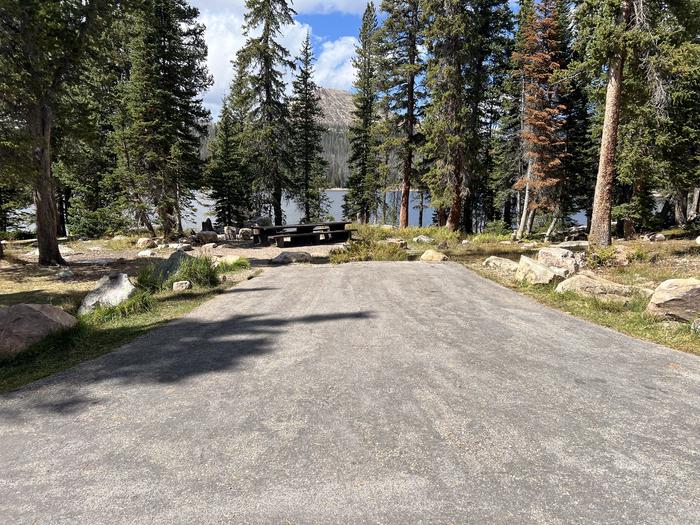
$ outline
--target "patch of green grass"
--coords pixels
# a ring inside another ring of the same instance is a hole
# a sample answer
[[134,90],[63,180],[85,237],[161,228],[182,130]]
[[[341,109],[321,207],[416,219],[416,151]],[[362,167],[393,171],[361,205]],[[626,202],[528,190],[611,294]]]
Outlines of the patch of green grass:
[[194,287],[213,287],[218,285],[220,281],[217,270],[214,266],[213,261],[210,257],[204,256],[198,256],[185,259],[180,266],[176,274],[169,279],[167,285],[177,281],[190,281]]
[[215,269],[218,274],[224,274],[233,273],[249,269],[251,268],[251,264],[246,258],[241,258],[234,262],[223,261],[218,264]]
[[97,310],[91,314],[81,317],[74,328],[47,338],[12,358],[0,361],[0,393],[6,392],[107,353],[159,326],[180,317],[231,286],[229,281],[226,286],[219,286],[212,288],[179,292],[166,291],[153,295],[142,291],[123,304],[113,308]]
[[399,229],[382,228],[381,226],[364,224],[354,224],[350,227],[357,230],[353,236],[359,240],[368,241],[375,241],[384,240],[390,238],[400,238],[409,241],[416,237],[423,235],[427,236],[433,239],[436,244],[443,242],[454,244],[458,243],[461,238],[460,232],[453,232],[443,227],[434,226],[422,227],[410,227]]
[[469,238],[470,242],[474,244],[484,244],[497,243],[503,241],[507,241],[511,239],[511,233],[486,232],[482,232],[484,233],[477,234]]
[[358,240],[350,242],[348,247],[344,249],[333,250],[330,254],[329,258],[331,263],[338,264],[350,262],[369,261],[404,261],[408,259],[408,254],[406,250],[397,245],[391,244],[384,244],[373,241]]
[[633,337],[673,348],[694,354],[700,355],[700,336],[691,331],[689,324],[659,319],[644,313],[649,299],[637,295],[626,302],[603,301],[593,297],[588,297],[571,292],[560,294],[555,292],[556,285],[537,286],[518,283],[504,278],[495,273],[475,265],[468,265],[471,269],[490,279],[535,299],[544,304],[564,311],[575,316],[618,331]]

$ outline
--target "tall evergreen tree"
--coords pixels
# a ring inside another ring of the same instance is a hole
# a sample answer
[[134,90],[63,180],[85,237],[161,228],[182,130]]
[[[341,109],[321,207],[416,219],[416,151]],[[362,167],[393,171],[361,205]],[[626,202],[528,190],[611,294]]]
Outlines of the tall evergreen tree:
[[214,138],[210,145],[210,157],[207,169],[207,185],[210,189],[210,194],[213,199],[218,224],[222,226],[233,225],[241,226],[252,215],[252,179],[245,149],[247,108],[241,106],[241,84],[243,80],[237,67],[236,72],[229,92],[224,101],[219,120],[216,126]]
[[125,132],[131,155],[130,165],[136,190],[148,196],[157,213],[165,238],[171,238],[182,230],[182,211],[201,178],[200,139],[205,132],[209,114],[202,104],[201,93],[212,83],[205,65],[207,50],[204,40],[204,26],[197,22],[198,10],[188,5],[185,0],[146,0],[138,14],[133,38],[130,43],[130,77],[125,90],[125,102],[129,122]]
[[293,166],[293,192],[298,205],[304,213],[303,221],[307,222],[320,221],[327,207],[323,191],[327,181],[326,173],[328,164],[323,157],[322,140],[324,129],[319,123],[323,115],[317,86],[314,80],[313,54],[309,35],[307,32],[298,61],[299,69],[293,84],[293,92],[291,102],[291,126],[292,130],[291,147]]
[[348,160],[351,172],[348,182],[348,191],[345,197],[344,212],[346,217],[357,217],[360,222],[367,223],[378,202],[379,179],[378,175],[377,144],[374,128],[377,120],[378,83],[377,78],[377,33],[378,27],[376,11],[373,3],[369,1],[363,15],[356,55],[353,62],[356,71],[353,118],[354,119],[349,131],[351,151]]
[[248,37],[237,58],[239,66],[247,79],[243,96],[247,98],[252,108],[252,118],[255,124],[250,137],[250,147],[255,157],[254,165],[259,188],[268,191],[268,199],[273,209],[275,225],[283,224],[282,196],[285,190],[291,187],[289,172],[290,161],[289,152],[289,114],[285,98],[284,71],[295,68],[288,51],[278,42],[282,27],[293,23],[294,12],[288,0],[246,0],[247,11],[245,17],[244,34]]
[[4,0],[0,21],[0,120],[12,119],[18,124],[11,134],[15,153],[24,156],[29,167],[26,172],[33,186],[40,265],[65,264],[59,252],[57,238],[57,211],[54,190],[55,182],[51,172],[52,154],[52,135],[57,116],[71,105],[70,87],[78,82],[83,72],[84,58],[94,47],[95,36],[108,20],[113,4],[106,0],[68,0],[60,2],[47,2],[40,0]]
[[422,26],[423,18],[420,0],[383,0],[380,8],[387,14],[380,32],[381,66],[384,82],[383,90],[386,94],[389,113],[388,118],[396,129],[398,138],[398,148],[402,163],[402,177],[399,227],[404,228],[408,226],[411,184],[415,177],[415,161],[416,151],[420,144],[420,136],[418,126],[422,111],[423,100],[425,95],[420,84],[424,69],[421,51],[423,43]]

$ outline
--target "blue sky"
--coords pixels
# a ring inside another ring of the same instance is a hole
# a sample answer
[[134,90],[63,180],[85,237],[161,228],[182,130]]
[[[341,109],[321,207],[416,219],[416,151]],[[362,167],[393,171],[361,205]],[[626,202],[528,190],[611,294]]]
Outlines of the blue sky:
[[[297,54],[307,30],[311,33],[316,56],[316,80],[323,87],[350,89],[353,79],[353,71],[351,63],[362,13],[368,0],[294,0],[293,6],[297,13],[295,24],[286,28],[281,40],[293,55]],[[216,120],[226,89],[230,83],[232,75],[231,61],[245,40],[241,31],[245,9],[245,0],[190,0],[191,4],[200,9],[200,20],[207,26],[206,37],[209,50],[208,66],[216,84],[204,96],[205,103]]]

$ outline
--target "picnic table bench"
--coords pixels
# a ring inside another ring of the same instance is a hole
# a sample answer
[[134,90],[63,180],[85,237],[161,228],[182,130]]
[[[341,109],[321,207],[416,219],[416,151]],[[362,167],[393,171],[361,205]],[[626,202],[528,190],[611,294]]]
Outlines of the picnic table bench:
[[280,248],[290,245],[295,245],[326,243],[344,242],[348,240],[354,230],[346,229],[350,221],[348,221],[272,226],[256,226],[252,227],[254,243],[261,245],[268,245],[273,242]]

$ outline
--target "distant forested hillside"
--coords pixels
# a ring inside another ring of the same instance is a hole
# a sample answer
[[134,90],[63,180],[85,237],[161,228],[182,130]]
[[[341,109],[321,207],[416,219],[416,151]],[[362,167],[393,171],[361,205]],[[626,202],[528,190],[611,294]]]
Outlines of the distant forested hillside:
[[346,91],[324,88],[319,88],[319,94],[324,114],[323,124],[327,129],[322,138],[323,155],[329,164],[329,187],[345,187],[349,172],[347,161],[349,150],[348,130],[352,119],[352,111],[353,107],[352,94]]

